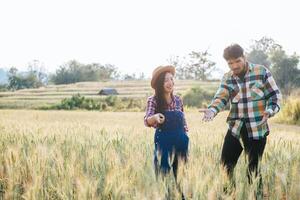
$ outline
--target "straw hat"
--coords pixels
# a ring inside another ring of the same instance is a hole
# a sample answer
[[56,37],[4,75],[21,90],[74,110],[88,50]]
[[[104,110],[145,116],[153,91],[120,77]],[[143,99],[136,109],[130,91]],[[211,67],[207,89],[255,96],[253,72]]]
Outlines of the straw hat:
[[151,86],[154,90],[155,89],[156,83],[158,78],[161,73],[166,72],[170,72],[174,77],[175,73],[175,67],[170,65],[166,66],[160,66],[154,69],[153,74],[152,72]]

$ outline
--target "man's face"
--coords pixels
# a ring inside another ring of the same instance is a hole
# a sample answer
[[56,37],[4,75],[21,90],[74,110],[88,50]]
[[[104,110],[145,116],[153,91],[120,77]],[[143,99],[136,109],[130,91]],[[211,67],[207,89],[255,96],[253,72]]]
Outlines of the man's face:
[[243,72],[243,71],[245,68],[246,60],[245,62],[245,58],[244,56],[240,56],[242,57],[234,58],[227,60],[228,65],[231,70],[232,71],[234,75],[238,75]]

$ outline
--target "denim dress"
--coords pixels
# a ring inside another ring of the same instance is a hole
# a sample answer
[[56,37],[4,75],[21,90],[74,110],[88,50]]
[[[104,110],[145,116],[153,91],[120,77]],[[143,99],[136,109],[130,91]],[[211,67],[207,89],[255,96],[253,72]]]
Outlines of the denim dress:
[[186,163],[187,159],[189,139],[185,131],[184,126],[184,113],[180,109],[180,104],[176,100],[176,107],[175,111],[165,111],[162,113],[165,117],[164,123],[160,125],[156,129],[154,139],[155,148],[154,153],[154,163],[156,175],[160,172],[164,174],[169,173],[172,164],[173,171],[176,178],[176,174],[177,176],[178,159],[183,159]]

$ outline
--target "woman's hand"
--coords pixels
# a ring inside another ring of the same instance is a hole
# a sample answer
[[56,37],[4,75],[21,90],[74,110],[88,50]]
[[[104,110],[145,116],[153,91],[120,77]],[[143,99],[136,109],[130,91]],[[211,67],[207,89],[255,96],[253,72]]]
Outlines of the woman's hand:
[[165,116],[163,114],[159,113],[158,113],[153,116],[156,122],[160,124],[164,123],[165,119]]

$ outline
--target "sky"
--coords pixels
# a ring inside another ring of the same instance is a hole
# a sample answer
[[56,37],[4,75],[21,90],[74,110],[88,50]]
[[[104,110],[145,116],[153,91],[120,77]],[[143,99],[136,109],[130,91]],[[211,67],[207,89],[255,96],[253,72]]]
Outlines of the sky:
[[296,0],[188,0],[104,0],[0,0],[0,68],[9,68],[13,66],[25,71],[28,63],[38,59],[44,66],[48,72],[54,72],[61,65],[73,59],[85,64],[92,63],[113,64],[123,73],[143,73],[149,78],[154,68],[160,65],[168,64],[168,59],[173,56],[184,57],[192,51],[203,51],[208,50],[211,55],[210,59],[216,62],[216,66],[224,73],[229,69],[222,57],[223,49],[233,43],[238,43],[247,49],[253,40],[257,40],[265,36],[273,38],[277,43],[281,44],[286,51],[291,54],[295,52],[300,54],[300,7]]

